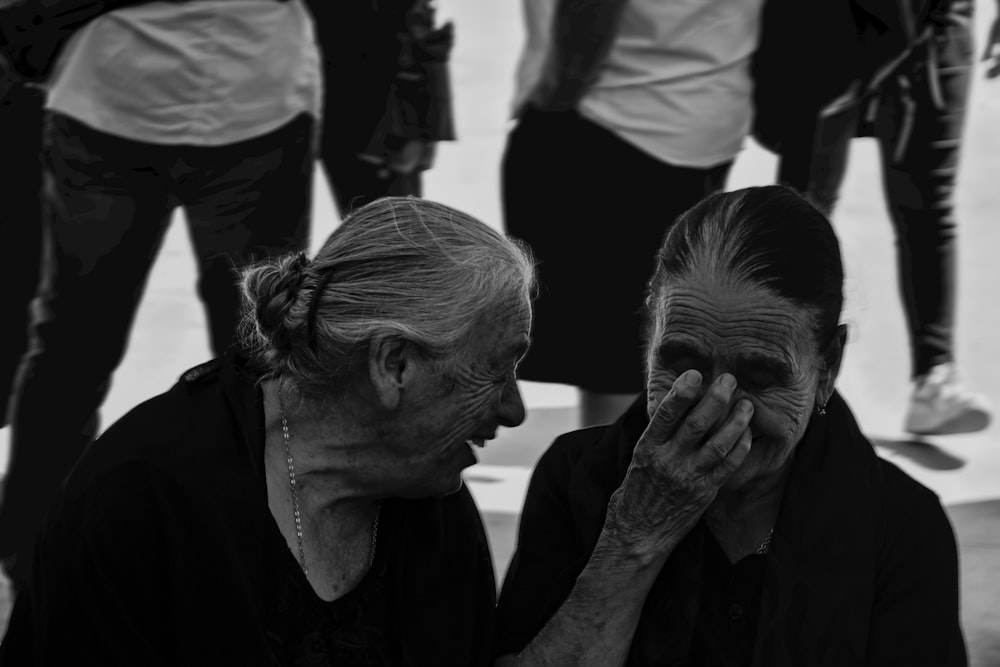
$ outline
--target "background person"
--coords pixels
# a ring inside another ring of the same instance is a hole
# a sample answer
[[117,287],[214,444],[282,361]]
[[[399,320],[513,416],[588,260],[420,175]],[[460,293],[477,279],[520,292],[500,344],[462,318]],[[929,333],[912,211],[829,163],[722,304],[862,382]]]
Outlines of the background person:
[[496,590],[488,543],[479,513],[460,474],[477,460],[472,450],[525,418],[514,370],[528,343],[533,273],[528,255],[496,231],[457,210],[422,200],[386,198],[358,210],[342,223],[311,261],[296,254],[245,269],[246,348],[187,371],[171,390],[136,407],[95,441],[76,466],[40,534],[32,580],[19,592],[0,655],[2,665],[335,664],[491,665]]
[[676,221],[659,250],[648,296],[647,390],[615,424],[562,435],[544,454],[533,473],[521,519],[517,548],[504,581],[498,608],[498,664],[659,665],[965,665],[967,660],[959,619],[958,564],[954,534],[937,496],[875,453],[835,388],[847,334],[841,318],[843,271],[837,238],[825,217],[787,187],[769,186],[710,196]]
[[436,9],[433,0],[354,0],[350,2],[306,0],[317,27],[317,39],[321,49],[325,86],[324,111],[318,151],[341,216],[382,196],[422,196],[422,173],[434,163],[437,141],[455,139],[447,64],[453,42],[453,24],[435,27]]
[[239,294],[234,266],[307,246],[314,157],[314,127],[319,111],[321,81],[310,16],[299,0],[206,0],[192,3],[152,2],[103,14],[86,24],[67,42],[46,85],[44,230],[46,251],[31,330],[30,348],[23,358],[11,405],[11,456],[0,514],[0,558],[15,585],[25,574],[34,533],[63,478],[98,431],[98,411],[127,346],[129,332],[151,268],[176,207],[184,207],[199,270],[197,292],[205,306],[212,349],[218,356],[231,343],[239,316]]
[[0,268],[0,282],[4,287],[7,310],[0,340],[0,427],[6,426],[10,419],[7,409],[11,390],[19,363],[28,346],[30,303],[35,293],[39,277],[42,249],[42,169],[41,160],[44,93],[40,88],[11,80],[5,93],[0,90],[0,145],[4,148],[0,160],[0,197],[4,203],[0,211],[0,248],[6,249]]
[[524,379],[579,387],[582,425],[612,422],[642,389],[643,374],[640,362],[642,293],[658,246],[671,220],[705,196],[721,188],[750,128],[752,105],[750,59],[756,47],[761,0],[712,0],[696,3],[650,0],[532,0],[523,3],[528,35],[519,65],[514,106],[517,122],[507,139],[502,169],[503,222],[511,234],[528,242],[539,261],[540,296],[536,304],[535,341],[520,371]]
[[986,397],[964,388],[957,374],[954,334],[958,283],[957,227],[954,196],[970,89],[973,58],[973,0],[935,0],[926,4],[926,15],[917,14],[919,39],[870,95],[845,106],[822,122],[814,141],[782,145],[779,180],[794,186],[828,216],[832,215],[846,171],[851,140],[856,136],[875,136],[879,148],[885,197],[896,240],[898,285],[905,316],[910,349],[912,390],[903,429],[922,436],[981,431],[989,425],[993,411]]

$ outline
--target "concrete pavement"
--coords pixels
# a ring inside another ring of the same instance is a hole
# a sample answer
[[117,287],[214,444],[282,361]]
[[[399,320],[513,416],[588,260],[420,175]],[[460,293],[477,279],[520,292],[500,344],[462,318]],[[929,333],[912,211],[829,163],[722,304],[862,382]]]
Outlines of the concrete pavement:
[[[881,194],[877,153],[871,140],[854,141],[851,163],[835,222],[842,241],[848,277],[846,315],[851,335],[840,387],[882,455],[937,492],[950,511],[960,543],[963,571],[963,613],[973,666],[1000,666],[1000,426],[975,435],[915,439],[900,431],[908,394],[908,351],[896,283],[892,233]],[[426,197],[456,206],[500,228],[499,170],[516,59],[522,37],[518,2],[440,1],[441,13],[456,19],[457,37],[452,69],[459,141],[440,146],[438,162],[426,179]],[[1000,189],[996,185],[1000,160],[1000,82],[986,82],[979,73],[975,84],[958,194],[960,245],[958,339],[959,367],[968,385],[987,394],[1000,409],[1000,366],[996,332],[1000,327],[999,282],[995,256],[1000,252]],[[102,414],[107,425],[138,402],[167,388],[184,369],[208,357],[203,313],[195,295],[194,265],[186,232],[178,219],[169,233],[151,277],[124,362],[118,372]],[[570,387],[522,382],[530,417],[520,429],[506,430],[483,453],[481,463],[469,471],[467,479],[485,514],[499,576],[504,572],[513,546],[517,515],[531,467],[554,436],[576,426],[576,394]],[[735,163],[729,188],[771,183],[774,175],[774,158],[751,144]],[[323,178],[317,175],[313,246],[318,246],[339,222]],[[983,36],[996,8],[989,0],[978,0],[977,32]],[[0,614],[5,615],[6,588],[0,588]],[[6,444],[6,433],[0,432],[0,444]]]

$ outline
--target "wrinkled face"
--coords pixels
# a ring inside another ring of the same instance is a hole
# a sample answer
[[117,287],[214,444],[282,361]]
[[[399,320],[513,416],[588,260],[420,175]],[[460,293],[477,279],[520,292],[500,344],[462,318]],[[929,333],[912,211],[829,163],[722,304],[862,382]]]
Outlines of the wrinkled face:
[[696,369],[704,376],[703,387],[709,387],[720,374],[728,372],[738,380],[733,402],[745,397],[753,403],[755,410],[750,426],[752,438],[752,452],[726,485],[733,490],[755,480],[778,474],[791,459],[792,452],[804,433],[815,405],[819,401],[818,390],[827,376],[814,346],[810,313],[756,285],[722,286],[716,280],[688,279],[669,285],[659,297],[659,315],[653,329],[647,359],[648,408],[651,414],[680,374],[689,369]]
[[406,461],[410,484],[404,495],[410,497],[438,496],[457,491],[462,485],[461,472],[478,461],[473,450],[495,437],[499,426],[514,427],[524,422],[525,410],[516,381],[516,367],[528,349],[531,320],[530,303],[518,300],[504,305],[480,322],[468,351],[457,362],[457,367],[450,377],[436,375],[427,377],[426,391],[409,408],[413,417]]

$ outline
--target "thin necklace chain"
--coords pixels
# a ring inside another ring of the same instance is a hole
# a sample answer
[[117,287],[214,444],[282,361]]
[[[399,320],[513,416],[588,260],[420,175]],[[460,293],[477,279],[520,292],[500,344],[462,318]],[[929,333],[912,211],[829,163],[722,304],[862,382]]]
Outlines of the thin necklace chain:
[[774,533],[774,529],[773,526],[764,540],[757,549],[756,552],[757,555],[766,555],[769,551],[770,544]]
[[[285,450],[290,489],[293,505],[293,511],[300,566],[307,578],[309,571],[307,566],[303,544],[303,535],[300,508],[297,491],[295,470],[293,457],[291,451],[289,429],[282,398],[279,395],[279,407],[281,415],[283,439]],[[373,565],[375,557],[381,505],[376,505],[376,512],[371,534],[369,558],[369,566]]]

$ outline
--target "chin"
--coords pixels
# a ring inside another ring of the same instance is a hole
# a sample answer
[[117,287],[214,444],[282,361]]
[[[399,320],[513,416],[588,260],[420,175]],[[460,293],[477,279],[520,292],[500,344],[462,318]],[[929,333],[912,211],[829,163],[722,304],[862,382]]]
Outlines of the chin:
[[442,478],[439,483],[435,484],[432,493],[427,494],[432,497],[440,497],[454,494],[460,491],[464,485],[464,480],[463,475],[459,474],[452,477],[446,478]]
[[450,495],[454,494],[458,492],[463,488],[464,484],[464,478],[460,476],[457,481],[449,490],[445,491],[444,495]]
[[416,484],[411,486],[407,489],[397,493],[397,497],[413,500],[444,497],[456,493],[461,490],[464,484],[464,479],[460,473],[452,477],[437,477],[433,479],[425,480],[420,484]]
[[[756,458],[753,451],[744,462],[723,485],[722,488],[732,492],[761,481],[775,478],[787,470],[791,462],[791,455],[777,460],[772,457],[763,457],[764,451],[760,450]],[[761,445],[765,447],[774,444],[763,441],[753,443],[755,448]]]
[[755,477],[753,473],[747,474],[746,472],[738,470],[720,487],[723,490],[730,492],[738,491],[748,483],[752,481]]

